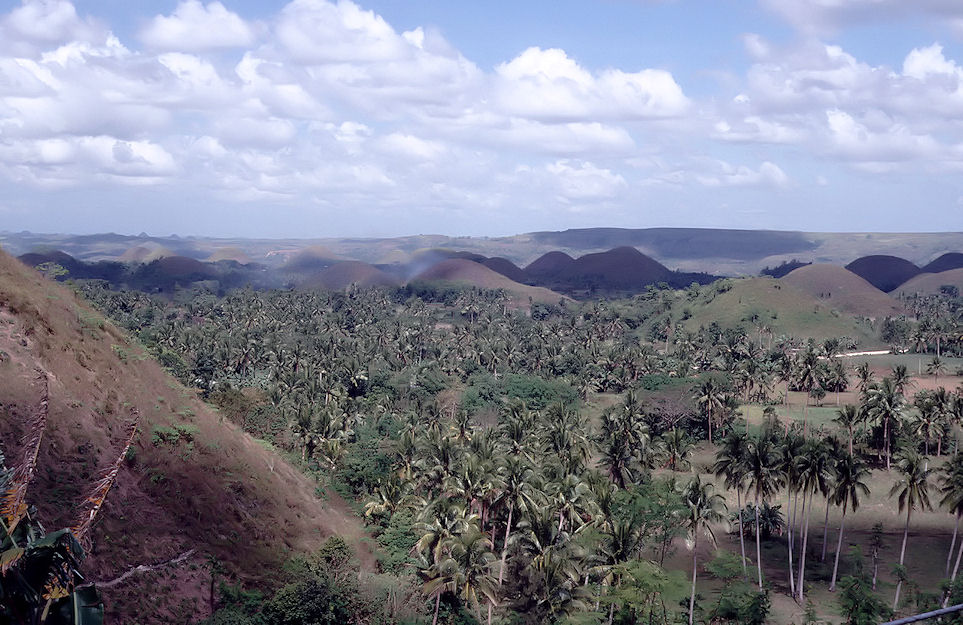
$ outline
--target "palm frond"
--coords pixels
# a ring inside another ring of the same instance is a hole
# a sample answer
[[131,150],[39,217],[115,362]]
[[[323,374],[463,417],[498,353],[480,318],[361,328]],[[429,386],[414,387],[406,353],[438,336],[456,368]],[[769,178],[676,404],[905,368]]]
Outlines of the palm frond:
[[26,494],[35,469],[48,415],[49,398],[48,377],[44,371],[37,369],[37,376],[42,388],[38,409],[31,421],[23,442],[23,457],[15,471],[9,484],[0,501],[0,514],[5,518],[7,534],[12,534],[17,526],[27,513]]
[[136,435],[139,415],[136,409],[131,410],[131,420],[127,426],[128,432],[125,446],[113,464],[93,486],[83,505],[83,511],[75,524],[71,529],[74,535],[84,548],[89,550],[90,544],[89,532],[94,520],[102,506],[116,478]]

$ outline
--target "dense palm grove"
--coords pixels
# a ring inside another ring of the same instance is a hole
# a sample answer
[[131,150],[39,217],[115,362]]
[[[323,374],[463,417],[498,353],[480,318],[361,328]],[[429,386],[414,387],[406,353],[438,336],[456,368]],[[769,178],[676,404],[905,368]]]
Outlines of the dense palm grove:
[[[296,562],[290,582],[267,599],[225,586],[215,623],[421,622],[582,623],[766,623],[773,592],[786,592],[804,606],[814,584],[834,590],[844,623],[874,623],[891,611],[936,605],[959,593],[957,587],[919,588],[904,567],[913,513],[940,505],[958,521],[963,513],[963,466],[954,430],[963,418],[962,389],[913,392],[905,366],[877,378],[869,366],[853,367],[837,355],[855,346],[853,339],[802,340],[776,335],[755,316],[734,328],[706,327],[691,332],[682,324],[687,293],[655,288],[628,300],[519,307],[501,292],[425,285],[395,290],[350,290],[345,293],[240,290],[224,296],[186,291],[170,299],[131,291],[114,292],[97,282],[80,284],[83,294],[134,335],[174,374],[194,386],[253,434],[290,453],[293,459],[356,502],[379,542],[380,569],[395,581],[361,577],[344,562],[343,545],[329,545],[314,560]],[[914,300],[916,319],[887,319],[878,326],[887,341],[929,353],[927,373],[935,377],[950,374],[945,357],[963,352],[963,307],[957,297]],[[878,528],[872,553],[850,552],[844,531],[869,492],[870,471],[891,469],[891,496],[906,520],[900,528]],[[834,427],[809,423],[809,407],[853,388],[859,401],[838,408]],[[807,396],[799,421],[777,418],[789,389]],[[946,561],[946,580],[956,580],[963,548],[954,531]],[[898,558],[879,549],[883,530],[902,533]],[[714,551],[719,532],[729,528],[739,540],[738,552]],[[749,426],[740,416],[740,404],[765,405],[763,421]],[[884,577],[893,599],[876,593]],[[712,460],[699,463],[696,450],[707,449]],[[812,566],[831,573],[813,581]],[[726,288],[719,283],[701,288],[703,294]]]

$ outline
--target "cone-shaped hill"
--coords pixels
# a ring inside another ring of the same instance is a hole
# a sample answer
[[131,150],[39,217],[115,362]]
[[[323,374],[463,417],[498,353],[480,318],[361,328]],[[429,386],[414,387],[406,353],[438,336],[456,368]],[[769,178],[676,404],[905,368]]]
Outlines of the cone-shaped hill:
[[882,291],[889,292],[921,272],[920,268],[911,262],[900,257],[885,255],[872,255],[859,258],[848,264],[845,268],[861,277],[874,286]]
[[779,280],[790,285],[824,302],[830,307],[852,314],[876,318],[905,313],[899,302],[851,271],[835,265],[823,264],[811,264],[794,270]]
[[524,268],[526,274],[536,280],[554,277],[573,265],[575,261],[571,256],[560,251],[552,251],[543,255]]
[[963,268],[958,268],[936,273],[923,273],[907,281],[895,289],[894,294],[915,295],[913,294],[928,295],[937,294],[946,291],[945,287],[955,287],[958,293],[963,292]]
[[[84,575],[92,582],[115,580],[131,572],[115,585],[100,584],[110,623],[182,623],[186,615],[207,615],[208,557],[214,557],[226,567],[229,579],[269,586],[277,581],[268,578],[291,554],[316,549],[323,537],[336,532],[357,546],[364,533],[357,522],[338,510],[344,503],[331,493],[324,503],[315,496],[316,484],[214,411],[160,368],[142,349],[128,342],[126,336],[72,293],[0,251],[0,439],[9,467],[17,463],[29,420],[38,412],[42,386],[37,371],[44,372],[49,384],[49,410],[37,467],[27,493],[27,502],[38,507],[38,519],[49,530],[72,525],[89,488],[123,448],[127,424],[134,410],[139,413],[137,435],[92,530],[93,551],[84,563]],[[161,563],[188,553],[182,563],[147,572],[134,570],[136,566]],[[371,566],[370,552],[361,547],[362,561]]]
[[477,287],[487,289],[503,289],[511,295],[517,304],[526,304],[529,297],[536,302],[555,304],[567,297],[545,288],[530,286],[518,283],[495,271],[477,262],[461,258],[452,258],[436,264],[414,277],[411,282],[429,282],[436,281],[468,284]]
[[963,268],[963,253],[953,253],[945,253],[921,268],[923,272],[932,273],[939,273],[955,269],[959,269]]
[[523,283],[529,279],[527,273],[509,260],[501,257],[492,257],[481,261],[485,266],[503,275],[516,282]]
[[351,285],[356,285],[360,287],[385,287],[398,286],[401,282],[394,277],[372,265],[358,261],[342,261],[322,270],[301,284],[301,288],[318,288],[330,290],[342,290]]
[[568,291],[637,291],[648,285],[668,280],[673,273],[667,268],[634,248],[625,246],[603,252],[584,255],[576,259],[566,267],[561,267],[554,275],[546,276],[539,280],[539,284]]

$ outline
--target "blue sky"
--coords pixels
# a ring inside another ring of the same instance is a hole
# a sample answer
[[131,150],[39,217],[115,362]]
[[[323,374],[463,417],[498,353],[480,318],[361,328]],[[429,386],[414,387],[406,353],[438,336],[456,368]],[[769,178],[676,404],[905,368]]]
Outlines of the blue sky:
[[244,236],[385,236],[422,233],[492,235],[590,226],[690,226],[852,231],[963,231],[963,4],[954,0],[602,0],[463,3],[446,0],[294,0],[289,3],[238,1],[27,0],[0,3],[0,230],[83,232],[109,231]]

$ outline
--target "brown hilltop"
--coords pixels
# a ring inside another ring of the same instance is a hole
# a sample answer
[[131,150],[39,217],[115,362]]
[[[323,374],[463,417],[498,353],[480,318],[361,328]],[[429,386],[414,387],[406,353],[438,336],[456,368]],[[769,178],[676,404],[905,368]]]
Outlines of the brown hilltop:
[[901,314],[905,312],[897,301],[851,271],[834,265],[824,264],[811,264],[794,270],[779,280],[791,285],[827,303],[832,307],[852,314],[875,318]]
[[931,295],[940,293],[943,286],[955,286],[959,292],[963,292],[963,268],[958,268],[936,273],[923,273],[907,281],[895,289],[894,294],[912,295],[916,294],[923,295]]
[[543,255],[524,268],[525,273],[535,278],[554,277],[564,270],[570,267],[575,261],[571,256],[560,251],[552,251]]
[[528,280],[528,276],[525,271],[520,268],[509,260],[502,257],[492,257],[481,261],[485,266],[503,275],[516,282],[523,283]]
[[933,273],[939,273],[955,269],[959,269],[963,268],[963,253],[952,252],[943,254],[926,265],[922,267],[922,272]]
[[848,264],[845,268],[861,277],[881,291],[889,292],[921,272],[920,268],[908,260],[899,257],[887,255],[871,255],[859,258]]
[[545,288],[530,286],[518,283],[499,273],[477,262],[461,258],[451,258],[435,264],[413,278],[411,282],[422,281],[439,281],[465,283],[479,288],[490,289],[502,289],[511,294],[517,303],[525,303],[529,297],[534,301],[538,302],[556,304],[561,300],[569,299],[563,295]]
[[331,290],[342,290],[351,285],[363,287],[386,286],[384,287],[398,286],[400,281],[372,265],[358,261],[342,261],[322,270],[301,284],[301,288],[317,288]]
[[[26,421],[36,408],[39,392],[35,370],[43,370],[49,378],[49,416],[38,467],[28,493],[28,502],[38,507],[39,520],[50,530],[69,525],[86,490],[119,451],[131,409],[140,411],[139,433],[93,530],[93,551],[85,563],[85,575],[92,581],[112,580],[139,565],[159,563],[194,549],[187,561],[159,572],[137,573],[103,592],[110,622],[133,623],[190,622],[207,616],[207,556],[217,557],[237,582],[273,584],[269,576],[290,554],[315,549],[324,536],[337,532],[356,545],[364,534],[357,521],[337,507],[339,499],[330,493],[325,504],[315,496],[316,485],[270,450],[227,421],[163,371],[152,359],[65,287],[47,281],[0,250],[0,440],[9,462],[18,456]],[[362,558],[370,564],[370,553],[361,548]],[[178,442],[169,442],[172,432],[178,432]]]

